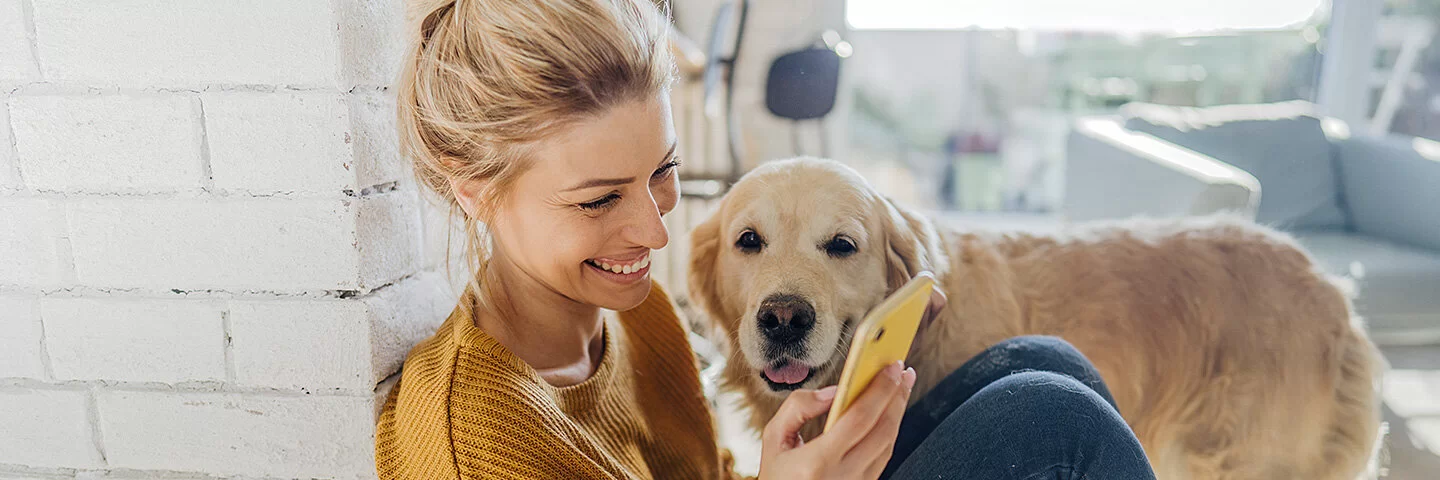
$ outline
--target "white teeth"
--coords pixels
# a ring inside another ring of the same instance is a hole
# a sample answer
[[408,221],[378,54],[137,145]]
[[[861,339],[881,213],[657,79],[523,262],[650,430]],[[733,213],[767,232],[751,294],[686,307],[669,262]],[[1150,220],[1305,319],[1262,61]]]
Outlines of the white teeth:
[[598,266],[603,269],[619,274],[629,274],[637,272],[647,267],[650,263],[650,257],[647,253],[641,260],[628,265],[613,265],[600,261],[591,261],[592,264]]

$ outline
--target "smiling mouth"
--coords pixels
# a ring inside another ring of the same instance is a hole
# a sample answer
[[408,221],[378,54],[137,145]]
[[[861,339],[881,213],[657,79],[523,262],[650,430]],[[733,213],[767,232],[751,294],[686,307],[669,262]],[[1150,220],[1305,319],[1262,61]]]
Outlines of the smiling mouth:
[[792,360],[780,360],[766,368],[759,374],[773,391],[781,391],[796,390],[813,376],[817,369]]

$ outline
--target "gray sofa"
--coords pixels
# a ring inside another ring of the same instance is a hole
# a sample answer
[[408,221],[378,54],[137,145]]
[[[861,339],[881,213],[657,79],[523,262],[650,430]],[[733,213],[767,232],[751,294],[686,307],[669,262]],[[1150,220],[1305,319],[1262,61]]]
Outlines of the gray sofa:
[[1440,142],[1397,136],[1379,138],[1352,136],[1343,122],[1313,114],[1314,106],[1305,102],[1189,108],[1137,104],[1125,106],[1117,116],[1081,118],[1068,138],[1064,216],[1071,221],[1126,217],[1134,215],[1171,216],[1233,211],[1293,234],[1329,272],[1356,279],[1361,293],[1355,304],[1379,342],[1390,343],[1440,343]]

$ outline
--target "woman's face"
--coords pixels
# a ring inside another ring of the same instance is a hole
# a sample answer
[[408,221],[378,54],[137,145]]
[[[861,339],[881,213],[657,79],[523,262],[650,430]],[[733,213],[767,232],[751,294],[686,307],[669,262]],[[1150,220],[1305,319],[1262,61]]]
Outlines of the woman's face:
[[676,140],[668,99],[664,96],[617,105],[600,115],[576,124],[540,144],[534,153],[534,163],[519,176],[494,217],[495,256],[492,265],[525,275],[521,282],[534,282],[576,302],[614,310],[626,310],[641,304],[650,290],[649,266],[652,252],[665,246],[670,239],[661,218],[676,206],[678,195]]

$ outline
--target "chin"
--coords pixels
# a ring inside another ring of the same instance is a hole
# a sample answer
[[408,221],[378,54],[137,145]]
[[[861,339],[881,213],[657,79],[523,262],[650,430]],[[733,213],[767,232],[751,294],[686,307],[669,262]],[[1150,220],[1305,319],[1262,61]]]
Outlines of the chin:
[[610,288],[608,292],[603,292],[604,298],[595,304],[603,308],[614,311],[625,311],[638,307],[647,299],[651,289],[652,280],[648,279],[620,288]]

